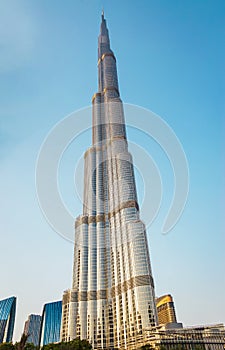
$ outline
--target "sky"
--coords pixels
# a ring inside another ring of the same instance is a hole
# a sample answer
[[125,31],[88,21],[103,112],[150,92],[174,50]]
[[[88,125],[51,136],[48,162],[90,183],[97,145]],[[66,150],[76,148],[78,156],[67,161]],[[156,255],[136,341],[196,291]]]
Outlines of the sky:
[[[224,73],[225,52],[224,41],[225,2],[204,0],[162,0],[122,1],[75,0],[60,1],[1,0],[0,5],[0,122],[0,199],[1,203],[0,226],[0,299],[15,295],[17,299],[17,310],[14,340],[19,338],[28,315],[32,313],[41,314],[44,303],[60,299],[64,290],[70,288],[72,280],[73,244],[56,233],[46,221],[38,203],[35,182],[35,172],[38,154],[43,141],[54,125],[71,113],[91,105],[91,97],[97,90],[97,44],[102,6],[104,8],[111,39],[111,46],[116,56],[121,97],[124,102],[143,107],[159,115],[173,130],[181,142],[188,161],[190,186],[188,198],[183,214],[173,229],[166,235],[161,234],[161,228],[171,201],[174,186],[172,172],[167,159],[150,139],[128,128],[128,137],[131,141],[146,147],[160,170],[163,186],[162,205],[156,218],[148,230],[148,240],[157,296],[168,293],[173,295],[178,320],[187,325],[225,323],[224,230],[224,101],[225,84]],[[63,157],[60,166],[59,182],[61,195],[74,217],[82,213],[82,204],[74,198],[74,170],[78,161],[91,143],[90,130],[81,137],[77,145],[71,145]],[[141,203],[145,193],[143,186],[146,180],[136,170],[139,199]]]

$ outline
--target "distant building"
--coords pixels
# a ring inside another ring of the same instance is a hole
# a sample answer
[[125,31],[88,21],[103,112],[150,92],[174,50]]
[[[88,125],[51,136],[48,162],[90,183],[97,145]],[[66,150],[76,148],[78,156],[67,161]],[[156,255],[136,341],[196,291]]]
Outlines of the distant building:
[[168,329],[167,326],[160,326],[149,328],[149,330],[145,332],[145,344],[149,344],[156,349],[160,348],[160,347],[164,350],[180,349],[191,350],[224,350],[225,346],[225,328],[223,324],[218,324],[214,325],[204,326],[199,326],[184,328]]
[[30,315],[29,315],[28,319],[25,323],[24,328],[24,333],[29,336],[28,337],[27,342],[29,343],[33,343],[36,347],[39,343],[40,334],[41,324],[41,317],[40,315],[36,315],[32,314]]
[[72,291],[70,290],[66,290],[63,295],[62,304],[62,318],[61,329],[60,340],[65,342],[70,341],[69,334],[69,323],[70,307],[70,303],[72,299],[71,294],[72,296]]
[[5,342],[11,342],[12,340],[13,333],[14,329],[15,318],[16,308],[16,297],[11,297],[0,301],[0,343]]
[[171,295],[169,293],[168,295],[164,295],[158,298],[156,298],[156,305],[158,316],[158,324],[161,325],[169,323],[177,323],[175,309],[173,299]]
[[62,301],[56,301],[58,302],[53,302],[45,304],[43,309],[40,334],[39,345],[42,346],[51,343],[55,343],[60,341],[61,318],[62,316]]

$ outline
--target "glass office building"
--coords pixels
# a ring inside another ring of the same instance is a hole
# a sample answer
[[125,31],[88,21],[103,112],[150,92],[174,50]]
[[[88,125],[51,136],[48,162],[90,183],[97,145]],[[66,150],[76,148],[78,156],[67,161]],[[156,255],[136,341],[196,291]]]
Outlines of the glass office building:
[[85,154],[83,213],[75,221],[75,235],[73,281],[72,289],[70,293],[70,301],[68,327],[68,334],[64,337],[71,340],[77,337],[89,340],[94,348],[105,349],[119,348],[124,349],[134,349],[142,345],[144,328],[157,325],[157,315],[155,301],[154,285],[150,263],[145,227],[139,216],[139,207],[137,198],[132,157],[128,149],[123,107],[120,97],[117,74],[116,59],[114,54],[110,47],[109,35],[103,13],[98,44],[98,92],[93,95],[92,102],[93,106],[92,145]]
[[41,326],[41,317],[42,316],[38,315],[31,314],[30,316],[29,314],[28,320],[25,322],[24,331],[25,334],[28,335],[27,343],[33,343],[36,347],[39,343],[40,332]]
[[12,340],[14,328],[15,319],[16,307],[16,297],[11,297],[0,301],[0,343],[5,342],[11,342]]
[[61,317],[62,319],[62,301],[56,301],[58,302],[53,302],[45,304],[43,309],[40,334],[39,345],[42,346],[51,343],[56,343],[60,341]]

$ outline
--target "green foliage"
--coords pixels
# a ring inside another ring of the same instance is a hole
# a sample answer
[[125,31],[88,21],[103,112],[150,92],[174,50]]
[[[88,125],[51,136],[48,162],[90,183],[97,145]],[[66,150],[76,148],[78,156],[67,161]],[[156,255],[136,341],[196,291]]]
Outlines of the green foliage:
[[32,343],[26,343],[24,350],[38,350],[39,348],[40,347],[36,346]]
[[157,345],[157,350],[167,350],[167,347],[164,345],[159,345],[158,347]]
[[142,348],[139,349],[144,350],[150,350],[154,348],[149,344],[147,344],[140,347]]
[[27,340],[29,335],[24,333],[23,333],[19,342],[15,343],[14,348],[15,346],[15,350],[24,350],[26,345]]
[[42,349],[43,350],[91,350],[92,348],[91,344],[86,340],[81,340],[78,338],[69,342],[65,342],[49,344],[43,346]]
[[[48,344],[43,346],[41,350],[92,350],[92,347],[90,343],[86,340],[81,340],[78,338],[68,342],[64,342]],[[32,343],[27,343],[27,338],[29,337],[24,334],[23,334],[20,341],[14,344],[10,343],[1,343],[0,346],[0,350],[38,350],[39,348]],[[146,350],[151,348],[145,348]]]
[[15,350],[14,345],[11,343],[0,343],[0,350]]
[[32,343],[27,343],[27,340],[29,335],[27,335],[23,333],[19,342],[14,343],[16,344],[10,343],[0,343],[0,350],[38,350],[39,348],[40,347],[36,346]]

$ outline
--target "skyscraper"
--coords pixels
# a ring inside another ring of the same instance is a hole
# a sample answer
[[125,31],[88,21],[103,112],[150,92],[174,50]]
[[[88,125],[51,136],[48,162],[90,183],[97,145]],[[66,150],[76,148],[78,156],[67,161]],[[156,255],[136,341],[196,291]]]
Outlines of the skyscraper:
[[39,341],[39,346],[42,346],[51,343],[55,343],[60,341],[61,317],[62,319],[62,301],[55,301],[57,302],[46,303],[44,306],[42,314],[41,327]]
[[40,333],[41,325],[41,317],[40,315],[36,315],[33,314],[29,315],[28,319],[25,323],[24,328],[24,332],[27,336],[28,335],[27,343],[32,343],[36,346],[38,346],[39,342]]
[[70,300],[68,330],[68,340],[78,337],[89,340],[95,348],[103,349],[107,348],[134,349],[142,344],[144,328],[157,325],[157,315],[155,301],[154,286],[150,263],[145,227],[139,216],[139,208],[136,191],[132,158],[128,150],[126,135],[123,106],[120,96],[117,76],[116,59],[111,49],[108,31],[103,13],[98,42],[98,92],[93,96],[92,101],[93,106],[92,145],[85,153],[83,212],[75,221],[75,236],[73,282]]
[[14,329],[15,318],[16,308],[16,297],[11,297],[0,301],[0,343],[5,342],[11,342],[12,340],[13,333]]

